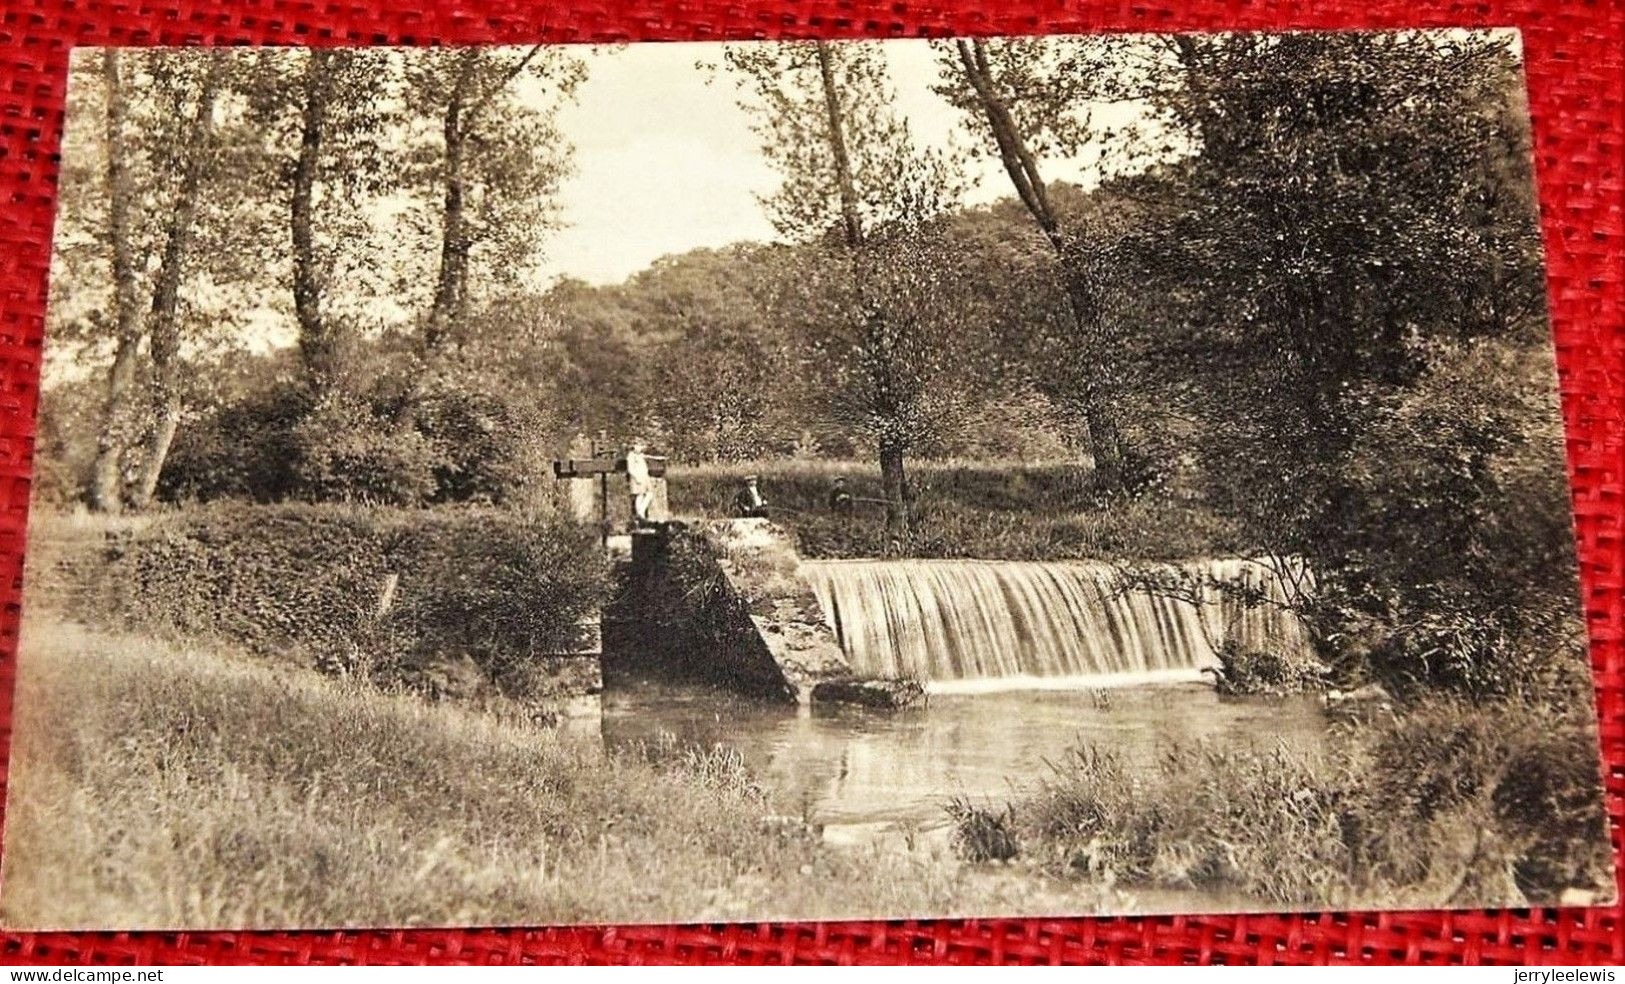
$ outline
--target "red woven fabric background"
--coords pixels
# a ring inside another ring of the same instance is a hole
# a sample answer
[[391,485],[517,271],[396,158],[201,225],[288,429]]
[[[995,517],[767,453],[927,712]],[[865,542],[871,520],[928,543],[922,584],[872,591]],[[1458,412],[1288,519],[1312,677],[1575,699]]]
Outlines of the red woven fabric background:
[[[1582,572],[1598,687],[1610,815],[1617,852],[1625,811],[1625,404],[1625,0],[1325,0],[1317,4],[1239,0],[1150,0],[1078,4],[1044,0],[588,0],[572,5],[470,0],[423,9],[375,0],[0,0],[0,605],[0,754],[9,744],[23,548],[68,51],[75,44],[404,44],[1059,32],[1511,25],[1523,28]],[[317,933],[0,934],[0,962],[209,963],[819,962],[1446,963],[1515,962],[1564,963],[1625,962],[1625,912],[1615,909],[1222,917]]]

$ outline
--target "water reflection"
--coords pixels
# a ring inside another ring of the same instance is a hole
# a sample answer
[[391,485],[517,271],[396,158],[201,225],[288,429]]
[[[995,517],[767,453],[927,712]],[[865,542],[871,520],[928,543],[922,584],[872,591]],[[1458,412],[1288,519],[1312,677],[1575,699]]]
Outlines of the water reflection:
[[947,825],[941,804],[954,794],[998,802],[1028,790],[1046,767],[1082,738],[1116,749],[1134,765],[1149,767],[1158,753],[1171,745],[1206,741],[1266,748],[1279,741],[1298,748],[1315,747],[1323,738],[1325,721],[1315,700],[1224,700],[1200,683],[1173,683],[1099,691],[1062,690],[933,695],[924,709],[888,713],[842,708],[798,711],[764,704],[717,691],[640,682],[611,687],[604,696],[603,733],[609,747],[656,739],[665,731],[681,742],[737,748],[753,770],[814,822],[833,827],[937,829]]

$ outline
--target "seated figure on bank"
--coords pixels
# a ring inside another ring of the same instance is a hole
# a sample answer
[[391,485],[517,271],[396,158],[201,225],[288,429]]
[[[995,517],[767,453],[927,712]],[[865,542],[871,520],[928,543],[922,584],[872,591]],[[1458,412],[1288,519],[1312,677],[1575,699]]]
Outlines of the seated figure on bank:
[[757,476],[750,475],[745,477],[743,486],[736,495],[734,501],[734,513],[738,518],[761,518],[766,516],[769,508],[767,501],[760,490]]

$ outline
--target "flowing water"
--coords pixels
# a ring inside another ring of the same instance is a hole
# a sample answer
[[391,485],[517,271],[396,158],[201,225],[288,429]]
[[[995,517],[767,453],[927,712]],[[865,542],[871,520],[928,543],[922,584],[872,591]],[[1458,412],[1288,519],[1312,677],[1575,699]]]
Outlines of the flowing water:
[[1196,678],[1203,668],[1215,664],[1215,645],[1231,639],[1245,649],[1298,648],[1306,645],[1296,619],[1278,606],[1285,593],[1276,573],[1261,563],[1243,559],[1223,559],[1149,568],[1157,588],[1125,590],[1124,571],[1102,562],[1016,562],[971,560],[821,561],[802,564],[830,624],[859,675],[913,677],[937,691],[1002,689],[1019,686],[1083,686]]

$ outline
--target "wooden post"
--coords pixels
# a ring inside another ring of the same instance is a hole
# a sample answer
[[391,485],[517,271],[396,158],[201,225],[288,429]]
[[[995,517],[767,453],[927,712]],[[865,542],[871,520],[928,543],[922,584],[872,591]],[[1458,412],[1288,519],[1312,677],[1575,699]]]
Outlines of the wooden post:
[[381,585],[374,615],[375,619],[381,619],[389,612],[392,607],[399,581],[399,574],[391,572],[387,575]]
[[[601,544],[604,549],[608,550],[608,543],[610,527],[609,519],[608,478],[608,472],[600,473],[599,483],[600,491],[600,518]],[[600,437],[594,440],[592,457],[596,458],[600,454],[601,448],[602,431]]]
[[[565,489],[564,496],[571,518],[582,525],[590,525],[597,521],[599,513],[596,484],[589,482],[564,481]],[[584,434],[579,434],[569,443],[567,460],[589,459],[593,452],[593,441]]]

